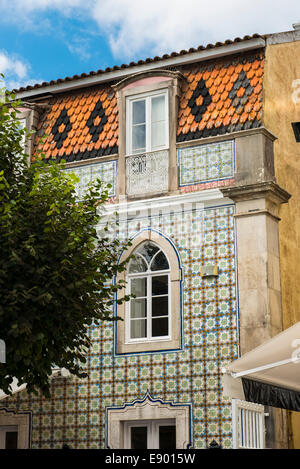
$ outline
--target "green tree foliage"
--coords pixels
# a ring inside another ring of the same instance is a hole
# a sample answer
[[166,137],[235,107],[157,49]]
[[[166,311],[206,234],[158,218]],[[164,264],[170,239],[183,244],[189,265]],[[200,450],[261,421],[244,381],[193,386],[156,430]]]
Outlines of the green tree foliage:
[[[107,189],[98,181],[90,189],[82,201],[77,202],[74,186],[77,180],[75,176],[61,170],[61,166],[54,162],[46,162],[42,154],[30,165],[21,145],[26,131],[21,129],[18,119],[18,107],[21,103],[14,100],[14,96],[2,90],[0,109],[0,327],[0,338],[6,341],[7,364],[0,364],[0,389],[10,393],[10,384],[15,376],[20,384],[27,383],[28,392],[41,391],[49,397],[49,378],[53,365],[66,368],[73,374],[84,377],[82,365],[85,361],[86,353],[90,345],[88,330],[91,325],[103,320],[113,320],[114,295],[125,285],[120,281],[113,281],[119,273],[125,270],[127,261],[118,264],[119,255],[127,245],[121,243],[115,236],[112,240],[107,224],[102,237],[97,236],[96,227],[103,218],[102,208],[108,197]],[[120,302],[130,299],[124,294]]]

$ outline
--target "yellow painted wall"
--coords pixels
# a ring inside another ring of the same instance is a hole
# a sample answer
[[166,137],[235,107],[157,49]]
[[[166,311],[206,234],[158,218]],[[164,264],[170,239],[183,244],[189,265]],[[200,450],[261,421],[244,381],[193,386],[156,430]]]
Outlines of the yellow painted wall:
[[[291,123],[300,121],[300,41],[266,46],[266,53],[264,79],[264,126],[278,138],[274,144],[275,160],[275,172],[278,184],[289,192],[292,196],[288,203],[281,206],[279,215],[281,219],[279,226],[282,297],[283,319],[283,329],[287,328],[300,320],[300,143],[296,142]],[[300,449],[300,413],[291,413],[290,418],[291,424],[291,447]]]

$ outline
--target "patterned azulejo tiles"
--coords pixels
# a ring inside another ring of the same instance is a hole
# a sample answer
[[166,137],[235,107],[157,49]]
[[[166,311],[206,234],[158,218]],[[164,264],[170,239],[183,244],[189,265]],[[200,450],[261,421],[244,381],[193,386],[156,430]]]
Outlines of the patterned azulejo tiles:
[[108,195],[111,197],[115,195],[116,185],[117,161],[113,160],[114,161],[110,161],[98,163],[70,168],[65,169],[64,171],[71,172],[75,174],[79,179],[79,181],[76,185],[76,194],[79,200],[82,199],[87,189],[88,185],[97,179],[103,181],[104,185],[109,185],[112,187],[108,188]]
[[234,171],[234,141],[223,141],[225,142],[207,144],[184,148],[178,150],[179,168],[179,185],[182,186],[191,185],[219,180],[226,179],[233,177]]
[[[233,205],[201,210],[191,210],[183,214],[180,210],[148,217],[142,215],[119,223],[124,236],[133,236],[143,228],[156,230],[172,240],[181,260],[183,272],[183,325],[184,337],[182,350],[117,356],[114,352],[114,324],[107,322],[89,328],[93,345],[85,365],[88,377],[82,380],[77,379],[53,378],[52,383],[52,397],[48,400],[40,396],[29,396],[24,392],[6,400],[6,406],[32,411],[32,448],[61,448],[65,442],[73,448],[105,448],[106,407],[121,406],[144,396],[147,391],[155,398],[178,403],[189,403],[192,407],[192,423],[193,444],[195,448],[204,448],[214,439],[227,448],[232,446],[230,401],[222,398],[221,367],[238,356],[238,330],[236,296],[235,254],[233,217]],[[209,263],[218,265],[219,277],[212,279],[202,279],[199,274],[201,266]]]

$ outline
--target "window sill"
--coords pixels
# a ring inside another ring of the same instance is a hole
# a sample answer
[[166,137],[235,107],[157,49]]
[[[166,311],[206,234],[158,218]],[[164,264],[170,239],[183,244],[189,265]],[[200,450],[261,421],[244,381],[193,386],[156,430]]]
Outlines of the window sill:
[[181,348],[181,342],[179,337],[176,339],[161,339],[153,341],[142,342],[118,343],[117,346],[117,354],[143,353],[150,352],[158,352],[168,350],[177,350]]
[[171,337],[167,336],[169,337],[160,337],[149,339],[144,339],[146,338],[140,339],[135,339],[129,340],[125,342],[125,345],[133,345],[142,343],[143,344],[155,343],[162,342],[167,342],[171,340]]

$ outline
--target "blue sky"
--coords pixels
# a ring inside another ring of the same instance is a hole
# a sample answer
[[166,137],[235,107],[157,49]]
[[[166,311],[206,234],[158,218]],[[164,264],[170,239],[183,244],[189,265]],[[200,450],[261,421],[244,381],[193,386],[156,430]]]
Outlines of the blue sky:
[[7,87],[13,88],[88,72],[170,52],[224,40],[255,33],[266,33],[292,30],[292,24],[300,21],[300,0],[252,0],[248,3],[237,0],[215,0],[211,2],[200,0],[6,0],[0,0],[0,72],[4,73]]

